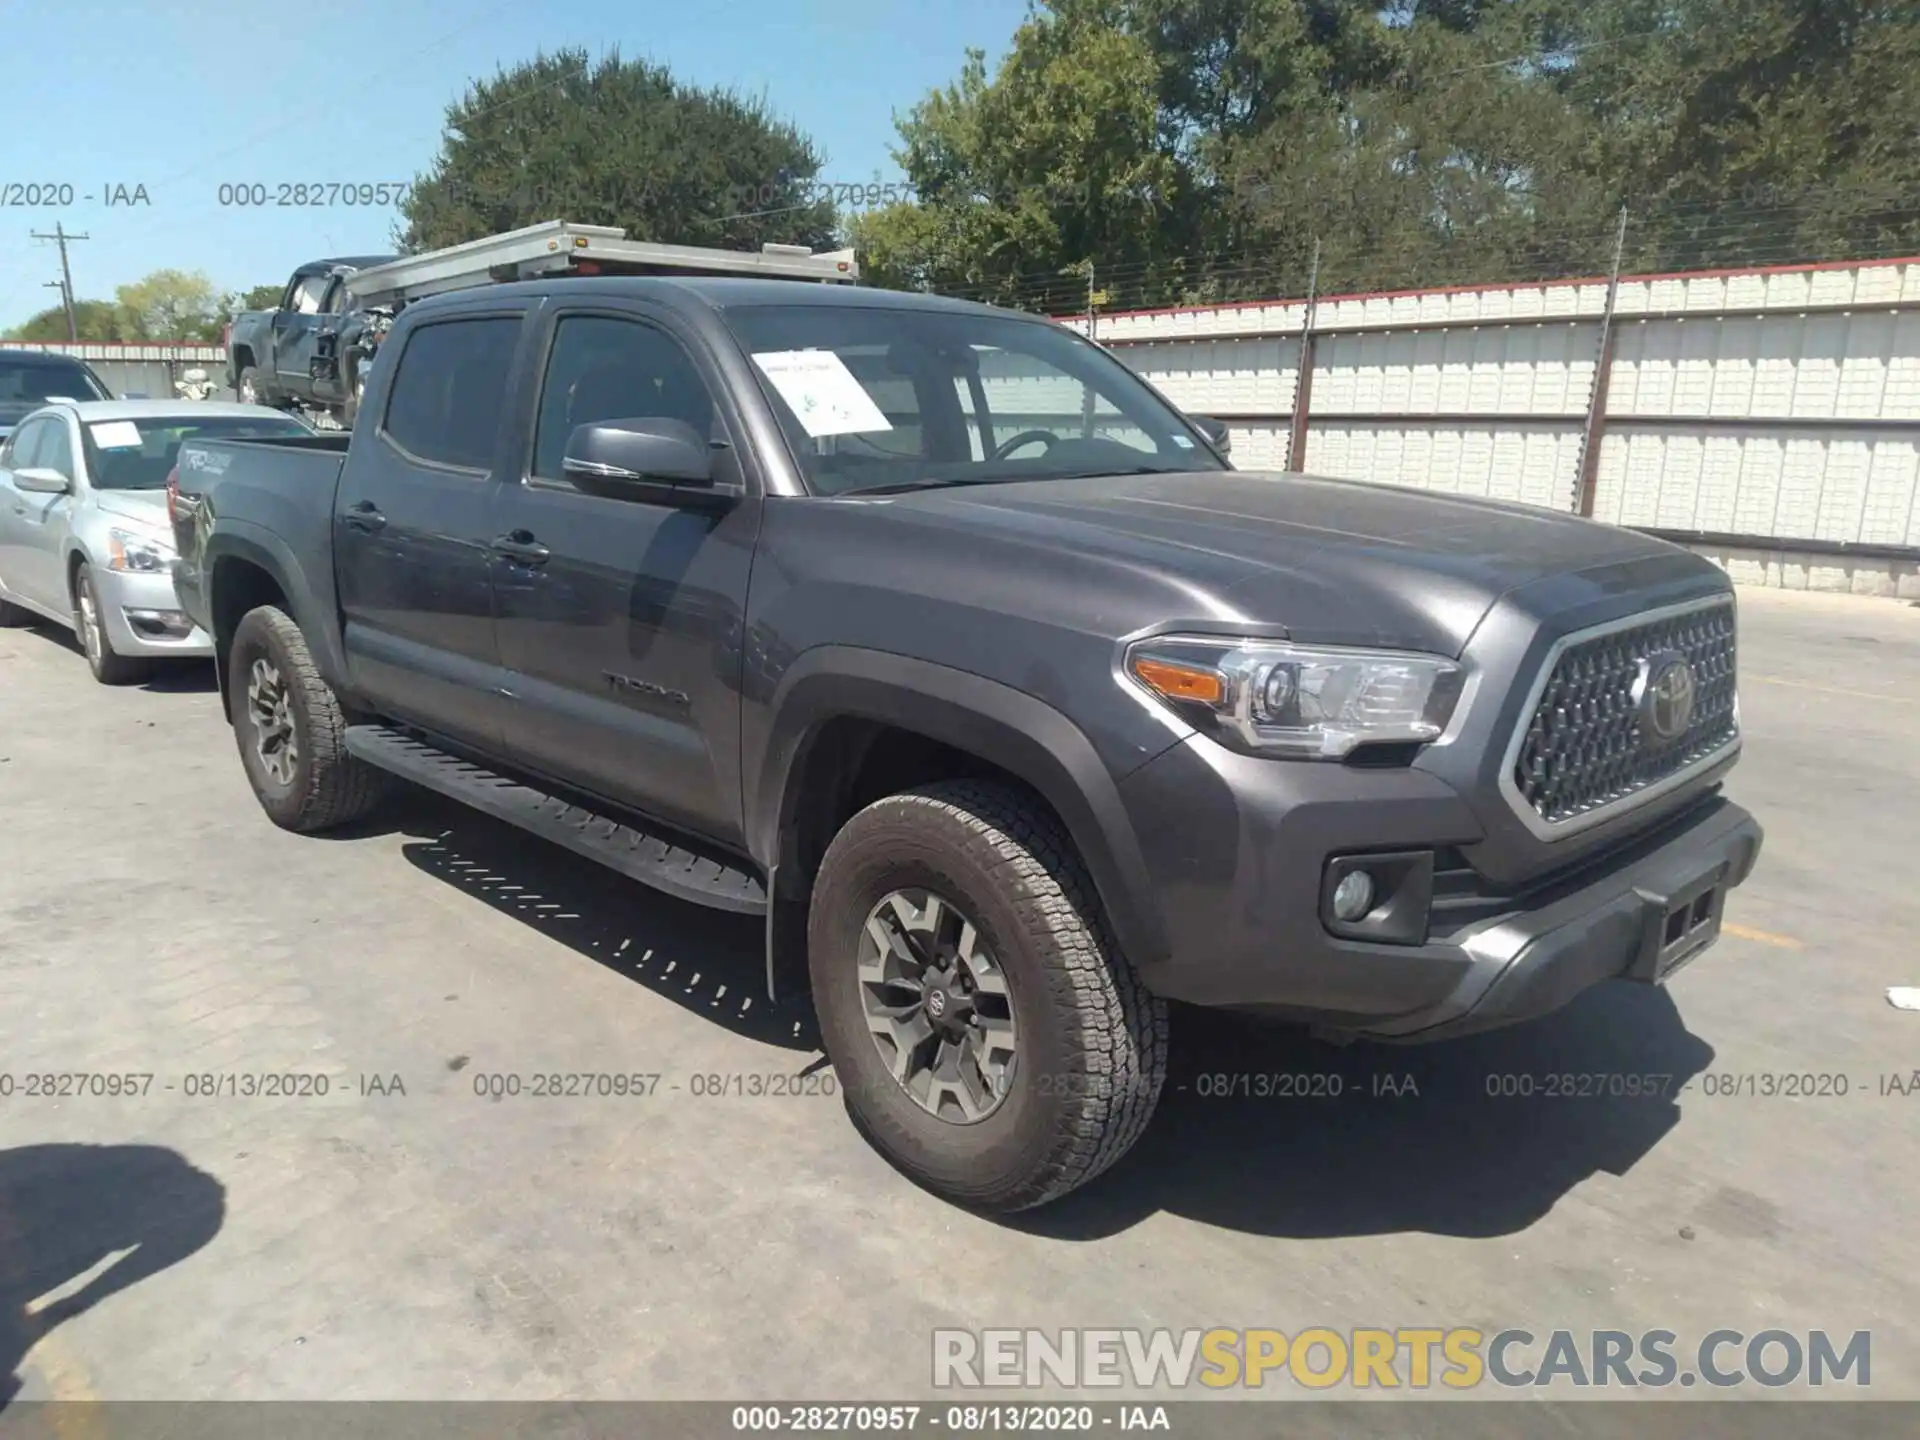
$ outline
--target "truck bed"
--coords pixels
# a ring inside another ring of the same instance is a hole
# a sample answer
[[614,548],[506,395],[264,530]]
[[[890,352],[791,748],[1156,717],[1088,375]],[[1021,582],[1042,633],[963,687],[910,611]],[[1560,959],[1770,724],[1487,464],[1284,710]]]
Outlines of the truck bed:
[[296,569],[313,587],[310,598],[332,604],[332,576],[330,535],[335,494],[351,436],[349,432],[297,437],[243,440],[189,440],[181,446],[176,473],[177,488],[171,510],[177,556],[173,577],[183,609],[211,635],[214,621],[205,603],[207,571],[216,558],[206,554],[204,540],[215,519],[227,536],[271,539],[277,548],[291,550]]

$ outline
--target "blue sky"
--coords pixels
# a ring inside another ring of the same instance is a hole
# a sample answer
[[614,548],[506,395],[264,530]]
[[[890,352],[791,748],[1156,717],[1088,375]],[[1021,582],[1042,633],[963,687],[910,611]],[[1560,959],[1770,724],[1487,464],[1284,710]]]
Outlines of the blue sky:
[[[64,207],[0,205],[0,329],[57,302],[55,246],[28,238],[59,223],[92,238],[70,247],[75,289],[80,298],[111,298],[114,288],[160,267],[204,271],[221,290],[279,281],[297,264],[320,255],[387,251],[396,212],[348,207],[267,210],[218,204],[221,183],[409,181],[437,153],[445,107],[473,80],[545,50],[576,46],[654,60],[688,81],[759,95],[811,136],[828,157],[821,180],[895,179],[893,115],[958,75],[968,45],[998,61],[1026,10],[1025,0],[642,0],[328,0],[317,8],[235,0],[0,0],[0,34],[5,35],[7,121],[0,129],[0,185],[72,185],[73,203]],[[145,186],[149,205],[102,203],[113,187]]]

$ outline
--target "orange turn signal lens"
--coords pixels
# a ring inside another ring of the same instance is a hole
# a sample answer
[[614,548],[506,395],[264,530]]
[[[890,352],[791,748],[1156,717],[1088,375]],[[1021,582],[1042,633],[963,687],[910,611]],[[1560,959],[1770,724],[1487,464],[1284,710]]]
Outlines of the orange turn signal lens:
[[1218,672],[1209,668],[1187,665],[1149,656],[1135,656],[1130,663],[1135,676],[1154,691],[1171,700],[1218,705],[1225,699],[1225,682]]

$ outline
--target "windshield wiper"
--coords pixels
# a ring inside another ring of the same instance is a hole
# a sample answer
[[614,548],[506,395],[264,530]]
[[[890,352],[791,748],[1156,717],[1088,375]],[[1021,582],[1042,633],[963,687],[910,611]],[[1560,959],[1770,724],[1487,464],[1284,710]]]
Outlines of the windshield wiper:
[[925,489],[1010,482],[1041,477],[1014,476],[1010,477],[970,477],[964,478],[948,477],[896,482],[838,492],[836,498],[905,493]]
[[838,492],[838,496],[857,496],[899,494],[918,490],[959,486],[1121,477],[1125,476],[1183,474],[1188,471],[1152,466],[1105,468],[1090,471],[983,477],[943,477],[899,482]]

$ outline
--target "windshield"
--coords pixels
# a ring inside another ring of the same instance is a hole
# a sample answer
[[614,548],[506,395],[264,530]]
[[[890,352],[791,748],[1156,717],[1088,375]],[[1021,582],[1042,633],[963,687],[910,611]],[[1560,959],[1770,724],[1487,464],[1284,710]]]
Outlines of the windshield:
[[89,477],[95,489],[114,490],[164,489],[182,442],[188,439],[235,439],[308,437],[314,432],[293,418],[235,416],[198,418],[178,415],[93,421],[84,426]]
[[0,404],[27,402],[36,405],[59,399],[82,401],[112,398],[85,367],[77,363],[51,363],[0,358]]
[[1043,480],[1102,474],[1225,469],[1178,412],[1111,356],[1059,326],[1014,317],[934,310],[798,305],[730,308],[727,319],[749,353],[812,491],[826,495],[1013,480]]

